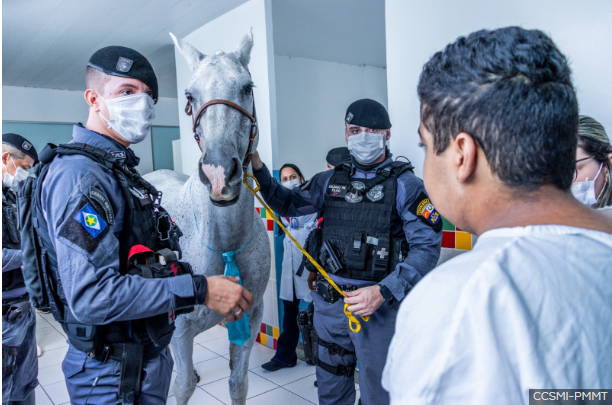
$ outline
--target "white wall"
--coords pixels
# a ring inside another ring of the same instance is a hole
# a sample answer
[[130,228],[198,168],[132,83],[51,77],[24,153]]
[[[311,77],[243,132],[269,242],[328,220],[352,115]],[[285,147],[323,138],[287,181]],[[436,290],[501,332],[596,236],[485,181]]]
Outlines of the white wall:
[[[8,86],[2,86],[2,119],[8,121],[54,123],[69,123],[86,122],[88,113],[83,91],[77,91],[22,87]],[[156,108],[156,116],[153,122],[154,126],[178,126],[178,113],[176,108],[178,101],[174,98],[159,98]]]
[[[346,145],[344,138],[344,118],[347,107],[355,100],[363,98],[370,98],[378,101],[387,107],[387,86],[386,69],[363,65],[359,66],[277,55],[275,59],[277,101],[279,161],[273,168],[278,169],[285,163],[295,163],[308,179],[318,172],[326,170],[326,154],[332,148]],[[392,136],[396,137],[395,120],[391,116],[393,127]]]
[[606,127],[608,134],[612,136],[612,76],[609,70],[612,65],[612,2],[603,0],[577,2],[572,0],[501,0],[493,2],[484,0],[467,0],[459,2],[452,0],[427,1],[407,0],[386,0],[387,75],[388,79],[390,113],[394,128],[393,152],[407,155],[415,165],[417,174],[421,176],[424,155],[418,147],[419,104],[416,91],[419,76],[423,65],[432,55],[457,38],[483,28],[491,29],[512,25],[518,25],[530,29],[539,29],[549,34],[563,53],[569,58],[580,106],[580,113],[593,116]]
[[[2,121],[45,123],[64,123],[75,124],[79,122],[83,123],[87,122],[88,112],[87,105],[84,99],[84,91],[76,91],[8,86],[2,86]],[[158,126],[178,126],[177,98],[158,98],[153,125]],[[141,159],[138,169],[143,174],[153,171],[153,162],[151,136],[144,141],[131,147]]]
[[[254,91],[259,131],[259,143],[258,150],[263,160],[270,164],[274,159],[276,147],[276,96],[275,91],[271,12],[270,0],[252,0],[243,4],[201,27],[182,39],[195,47],[202,53],[210,55],[219,50],[232,53],[249,29],[253,29],[254,44],[249,65],[249,69],[256,87]],[[184,112],[185,102],[183,96],[184,90],[188,85],[193,74],[180,52],[175,49],[178,94],[181,96],[178,108],[181,133],[183,164],[183,172],[190,175],[196,167],[200,152],[193,138],[192,125],[192,117],[187,116]]]

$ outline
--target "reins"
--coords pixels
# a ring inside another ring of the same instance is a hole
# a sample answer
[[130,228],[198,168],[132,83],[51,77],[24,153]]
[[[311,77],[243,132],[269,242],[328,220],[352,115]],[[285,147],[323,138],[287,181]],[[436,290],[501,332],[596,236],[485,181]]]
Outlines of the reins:
[[[201,151],[200,138],[196,131],[200,121],[201,117],[209,106],[219,104],[226,105],[240,112],[248,118],[251,122],[250,136],[248,148],[243,163],[243,171],[244,175],[243,182],[247,188],[258,200],[271,217],[293,242],[304,255],[315,267],[319,272],[341,296],[347,297],[344,291],[343,292],[322,267],[302,246],[287,230],[282,223],[258,194],[260,186],[257,180],[252,174],[248,173],[248,167],[251,161],[253,153],[253,146],[255,137],[258,133],[258,129],[254,99],[253,95],[253,113],[252,115],[243,108],[234,103],[227,100],[218,99],[212,100],[202,105],[193,118],[192,125],[192,130],[196,141]],[[361,327],[359,320],[347,309],[349,305],[345,303],[344,308],[344,312],[349,321],[350,330],[356,333],[360,331]],[[190,100],[188,100],[185,111],[188,116],[192,116],[193,108]],[[256,185],[255,189],[252,188],[247,179],[252,178]],[[369,321],[370,316],[360,316],[365,322]]]

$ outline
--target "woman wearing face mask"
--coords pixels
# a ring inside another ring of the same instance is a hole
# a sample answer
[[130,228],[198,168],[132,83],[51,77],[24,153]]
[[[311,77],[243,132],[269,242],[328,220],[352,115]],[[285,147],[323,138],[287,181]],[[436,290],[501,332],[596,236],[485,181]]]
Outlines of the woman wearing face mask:
[[[278,338],[277,347],[277,352],[270,362],[266,363],[261,367],[269,371],[275,371],[287,367],[294,367],[297,363],[297,356],[295,350],[299,340],[299,330],[297,322],[300,300],[302,299],[308,302],[312,301],[307,283],[309,271],[302,268],[302,274],[297,274],[301,267],[303,256],[301,252],[286,235],[283,242],[284,250],[280,291],[280,297],[283,301],[284,314],[283,319],[283,331]],[[317,213],[305,216],[289,218],[281,218],[284,225],[296,240],[303,245],[309,234],[317,226]],[[286,164],[281,167],[280,174],[281,184],[289,190],[302,184],[305,180],[299,168],[292,164]]]
[[612,205],[612,146],[604,128],[599,122],[589,116],[580,116],[578,134],[578,144],[576,158],[576,168],[574,182],[571,189],[574,196],[582,203],[594,208],[610,210]]

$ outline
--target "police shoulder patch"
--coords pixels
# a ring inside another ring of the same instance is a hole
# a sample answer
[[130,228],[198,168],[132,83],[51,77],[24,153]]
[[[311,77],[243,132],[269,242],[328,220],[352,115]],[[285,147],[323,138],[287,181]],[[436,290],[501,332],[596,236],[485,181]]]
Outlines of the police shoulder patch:
[[79,200],[74,209],[59,227],[58,236],[65,239],[83,249],[90,254],[93,254],[100,242],[108,232],[110,228],[102,215],[95,210],[84,195]]
[[408,210],[421,220],[438,232],[442,229],[442,219],[439,214],[434,207],[429,198],[424,192],[421,192],[411,205]]

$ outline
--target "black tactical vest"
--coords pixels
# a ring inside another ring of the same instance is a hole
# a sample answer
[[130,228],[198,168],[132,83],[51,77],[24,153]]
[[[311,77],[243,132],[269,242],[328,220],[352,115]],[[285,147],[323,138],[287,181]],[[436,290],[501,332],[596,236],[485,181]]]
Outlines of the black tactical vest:
[[[3,248],[21,250],[21,238],[19,228],[19,223],[15,192],[3,186],[2,213],[2,244]],[[12,291],[25,286],[22,272],[20,267],[2,272],[2,291]],[[21,299],[22,301],[28,298],[26,293]],[[10,299],[12,304],[18,300]]]
[[[321,254],[320,258],[325,270],[339,276],[359,280],[380,281],[393,272],[397,264],[404,260],[409,250],[403,230],[403,223],[396,209],[397,181],[398,176],[408,170],[412,171],[413,167],[407,162],[395,162],[390,165],[376,171],[377,176],[371,179],[355,178],[350,177],[352,168],[350,164],[344,163],[336,167],[329,181],[325,196],[323,232]],[[341,263],[341,269],[334,273],[333,266],[328,266],[330,252],[326,251],[325,243],[329,245]]]
[[[74,347],[91,355],[96,355],[103,345],[126,342],[142,343],[145,347],[145,358],[153,357],[168,345],[174,330],[173,315],[166,313],[144,319],[100,325],[85,325],[77,321],[67,307],[67,303],[59,276],[57,259],[40,203],[42,183],[54,158],[59,155],[83,155],[111,170],[118,182],[125,202],[124,224],[119,238],[120,252],[120,274],[138,274],[144,277],[171,277],[178,273],[164,272],[139,272],[132,266],[128,268],[130,249],[136,245],[142,245],[154,252],[164,249],[178,253],[177,261],[181,255],[178,241],[182,233],[164,209],[159,204],[161,196],[153,186],[144,180],[136,170],[125,165],[110,153],[82,143],[72,143],[58,146],[48,144],[40,154],[40,162],[35,168],[36,179],[28,179],[19,194],[19,208],[21,222],[25,269],[35,269],[24,274],[34,306],[38,308],[49,308],[57,321],[61,323]],[[106,218],[112,221],[114,217],[113,208],[99,190],[92,188],[86,197],[97,212],[106,214]],[[191,271],[187,264],[180,263],[181,269],[178,274],[183,274]]]

